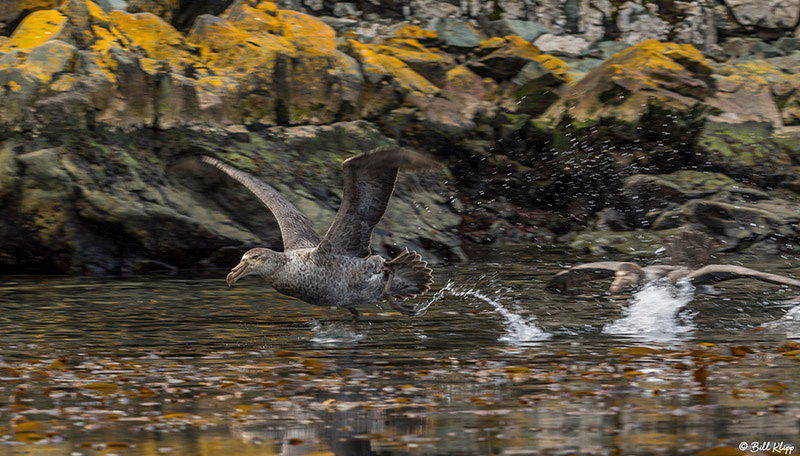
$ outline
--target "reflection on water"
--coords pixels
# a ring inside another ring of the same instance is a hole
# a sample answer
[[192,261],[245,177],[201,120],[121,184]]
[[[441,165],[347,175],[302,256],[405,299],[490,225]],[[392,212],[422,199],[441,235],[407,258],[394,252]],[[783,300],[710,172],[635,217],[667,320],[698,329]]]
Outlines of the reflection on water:
[[[240,455],[553,454],[687,454],[718,446],[736,447],[742,441],[781,441],[798,446],[800,351],[797,304],[784,304],[792,293],[772,286],[744,281],[725,283],[722,295],[692,297],[681,290],[643,289],[628,302],[611,299],[603,293],[609,284],[587,284],[581,295],[565,296],[543,292],[544,281],[564,266],[565,257],[515,251],[471,265],[435,270],[438,287],[420,305],[424,314],[411,319],[377,306],[365,307],[357,333],[351,333],[349,312],[310,306],[274,293],[258,279],[249,279],[228,290],[223,272],[204,277],[132,277],[127,279],[3,277],[0,296],[0,454]],[[800,278],[797,259],[751,266]]]

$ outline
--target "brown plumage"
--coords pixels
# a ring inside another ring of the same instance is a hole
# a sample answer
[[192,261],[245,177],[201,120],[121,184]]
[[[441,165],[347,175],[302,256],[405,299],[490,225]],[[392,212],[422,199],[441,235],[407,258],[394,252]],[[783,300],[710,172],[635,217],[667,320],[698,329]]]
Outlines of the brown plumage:
[[614,278],[609,289],[610,294],[616,294],[626,289],[643,285],[662,278],[668,278],[673,284],[682,279],[688,279],[695,288],[709,286],[719,282],[736,279],[754,279],[774,284],[800,288],[800,280],[795,279],[775,274],[767,273],[740,266],[726,265],[707,265],[697,269],[688,268],[683,266],[663,265],[641,266],[635,263],[627,262],[598,262],[579,265],[558,273],[546,285],[547,290],[563,293],[567,292],[573,287],[589,281],[610,278]]
[[598,262],[582,264],[556,274],[548,283],[546,289],[563,293],[578,285],[590,281],[614,277],[608,291],[612,294],[616,294],[626,289],[643,285],[665,277],[674,283],[681,279],[688,279],[695,288],[705,289],[718,282],[736,279],[753,279],[775,284],[800,288],[800,280],[775,274],[767,273],[740,266],[713,264],[707,266],[706,262],[712,260],[718,244],[703,233],[693,232],[685,232],[671,240],[666,247],[671,264],[643,266],[630,262]]
[[202,157],[201,161],[221,170],[251,190],[274,214],[279,224],[284,242],[284,252],[278,252],[263,248],[253,249],[245,253],[240,263],[228,274],[227,281],[230,286],[247,275],[256,274],[268,281],[277,291],[316,305],[346,307],[352,313],[354,325],[359,316],[355,306],[385,299],[397,310],[406,315],[415,315],[413,306],[399,303],[395,299],[406,299],[418,296],[428,291],[433,280],[431,270],[419,254],[406,249],[390,261],[370,253],[371,233],[384,214],[395,185],[399,170],[417,171],[435,166],[436,162],[427,155],[395,146],[386,146],[345,160],[343,164],[344,186],[342,203],[333,222],[326,235],[321,238],[314,230],[309,219],[272,187],[249,174],[210,157]]

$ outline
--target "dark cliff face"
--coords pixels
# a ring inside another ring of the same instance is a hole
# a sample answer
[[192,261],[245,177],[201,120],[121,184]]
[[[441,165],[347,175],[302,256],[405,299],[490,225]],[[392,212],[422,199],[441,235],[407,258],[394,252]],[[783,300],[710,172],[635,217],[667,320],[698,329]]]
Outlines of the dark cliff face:
[[[269,2],[127,2],[129,11],[107,11],[89,0],[71,0],[54,5],[43,2],[30,11],[0,10],[12,34],[0,38],[0,221],[0,267],[7,272],[123,271],[227,265],[247,246],[279,247],[275,223],[243,189],[230,189],[207,173],[199,176],[172,168],[183,158],[201,153],[217,155],[232,164],[263,176],[305,209],[323,233],[338,206],[340,161],[350,154],[392,141],[431,152],[448,165],[444,175],[400,181],[396,203],[376,231],[375,248],[388,256],[408,245],[436,261],[463,261],[462,243],[508,242],[547,245],[570,242],[578,249],[614,249],[613,245],[589,246],[570,233],[587,228],[633,236],[636,229],[673,229],[689,225],[725,240],[730,248],[791,248],[800,242],[792,216],[758,217],[762,207],[779,214],[796,212],[800,134],[796,133],[800,63],[788,35],[772,43],[731,37],[737,27],[722,21],[707,24],[702,2],[693,15],[655,3],[640,11],[613,1],[608,11],[577,8],[568,1],[534,10],[513,10],[513,2],[497,2],[497,12],[461,11],[460,6],[443,2],[387,5],[378,18],[372,4],[310,3],[292,7],[338,16],[321,18]],[[674,201],[659,194],[643,213],[636,176],[653,175],[667,183],[677,171],[694,171],[681,177],[700,185],[718,174],[767,195],[731,211],[719,205],[740,203],[740,193],[713,192]],[[764,16],[758,30],[792,32],[778,17]],[[741,28],[754,19],[737,6],[728,8]],[[680,34],[704,24],[726,33]],[[394,22],[397,15],[423,21],[422,26]],[[612,30],[619,42],[601,41]],[[652,36],[680,43],[642,40]]]

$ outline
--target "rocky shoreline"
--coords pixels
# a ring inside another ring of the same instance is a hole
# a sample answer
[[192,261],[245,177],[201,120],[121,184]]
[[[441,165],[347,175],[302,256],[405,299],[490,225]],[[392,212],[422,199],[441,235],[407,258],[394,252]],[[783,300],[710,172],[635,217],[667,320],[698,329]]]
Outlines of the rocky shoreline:
[[324,2],[125,0],[11,0],[0,11],[0,123],[0,273],[140,272],[231,265],[248,246],[280,246],[277,224],[252,196],[214,172],[189,164],[191,156],[214,155],[269,181],[306,213],[323,233],[335,213],[341,193],[340,163],[348,156],[391,141],[431,152],[447,166],[437,173],[403,175],[386,217],[374,234],[375,249],[388,256],[408,245],[435,262],[463,262],[470,244],[512,243],[573,249],[595,253],[652,254],[669,234],[690,227],[722,240],[725,250],[765,253],[796,252],[800,245],[800,5],[784,1],[626,2],[557,0],[522,2]]

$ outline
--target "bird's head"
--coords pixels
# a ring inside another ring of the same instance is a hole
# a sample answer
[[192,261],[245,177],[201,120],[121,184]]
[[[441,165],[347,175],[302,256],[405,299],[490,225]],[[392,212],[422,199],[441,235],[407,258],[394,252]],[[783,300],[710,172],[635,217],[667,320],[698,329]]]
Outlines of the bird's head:
[[626,289],[636,286],[644,277],[644,273],[641,267],[633,263],[628,263],[620,266],[620,267],[615,273],[614,279],[609,289],[610,294],[617,294]]
[[255,274],[267,279],[280,263],[280,253],[264,248],[257,248],[246,251],[239,264],[233,268],[226,278],[227,285],[231,286],[243,277]]

